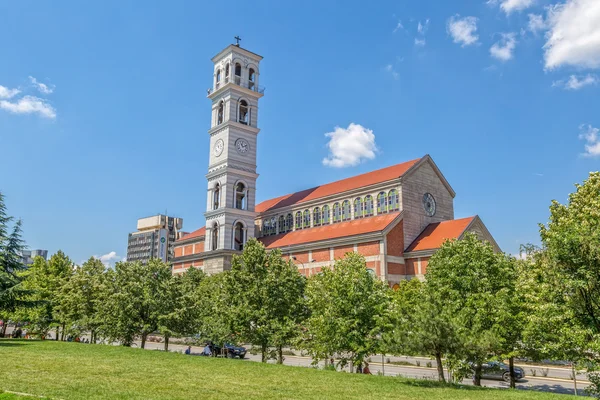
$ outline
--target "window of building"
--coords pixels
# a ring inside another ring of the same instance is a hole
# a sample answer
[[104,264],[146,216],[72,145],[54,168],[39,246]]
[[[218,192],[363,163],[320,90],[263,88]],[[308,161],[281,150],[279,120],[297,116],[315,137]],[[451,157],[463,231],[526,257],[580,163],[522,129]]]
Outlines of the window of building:
[[311,219],[310,212],[308,209],[304,211],[304,217],[303,224],[304,228],[309,228],[311,223]]
[[298,229],[302,229],[302,213],[299,211],[297,211],[295,217],[295,227],[298,231]]
[[279,233],[287,232],[286,231],[285,222],[285,218],[282,214],[280,217],[279,215],[278,223]]
[[240,209],[246,209],[246,202],[247,192],[246,188],[244,184],[240,182],[236,185],[235,192],[235,208]]
[[352,211],[350,208],[350,201],[348,200],[344,200],[344,202],[342,204],[342,221],[350,221],[352,218]]
[[235,70],[234,72],[236,76],[240,77],[241,75],[241,65],[238,63],[236,63],[235,66]]
[[216,81],[218,85],[219,84],[221,80],[221,72],[219,68],[217,71],[216,77]]
[[253,68],[250,68],[248,72],[248,88],[252,90],[254,89],[255,79],[255,72]]
[[333,207],[333,223],[336,223],[341,221],[341,211],[340,204],[336,202]]
[[291,213],[290,213],[286,216],[285,231],[286,232],[292,231],[293,227],[293,217]]
[[218,248],[219,232],[219,228],[217,223],[215,222],[212,227],[211,250],[217,250]]
[[330,222],[330,212],[328,204],[322,207],[322,224],[325,225],[329,224]]
[[365,198],[364,203],[364,216],[366,217],[373,216],[373,208],[374,210],[373,203],[373,199],[371,195],[367,195]]
[[221,100],[218,107],[217,116],[217,124],[219,124],[223,123],[224,117],[224,102],[222,101]]
[[397,190],[393,189],[389,191],[388,196],[388,210],[391,211],[395,211],[399,210],[399,194]]
[[313,210],[313,226],[320,226],[321,224],[321,211],[318,206]]
[[248,104],[245,100],[241,100],[239,103],[238,118],[238,122],[247,125],[249,125],[250,121],[250,113]]
[[[230,63],[226,64],[225,71],[225,77],[228,78],[230,74],[230,64],[228,64]],[[227,83],[227,78],[226,81]]]
[[220,202],[220,185],[218,182],[215,186],[213,193],[213,210],[215,210],[219,208]]
[[387,211],[387,197],[385,193],[386,192],[380,192],[377,197],[377,213],[379,214],[388,212]]
[[243,250],[244,242],[244,227],[242,223],[241,222],[237,222],[234,226],[233,232],[234,240],[234,250],[242,251]]
[[359,197],[354,200],[354,217],[355,219],[360,218],[362,218],[363,214],[363,203],[361,198]]

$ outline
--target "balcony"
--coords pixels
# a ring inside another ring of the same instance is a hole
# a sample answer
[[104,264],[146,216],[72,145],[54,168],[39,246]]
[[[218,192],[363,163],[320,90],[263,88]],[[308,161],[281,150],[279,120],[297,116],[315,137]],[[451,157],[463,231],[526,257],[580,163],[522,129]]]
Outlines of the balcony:
[[207,89],[207,96],[209,96],[213,93],[221,88],[230,82],[234,84],[245,88],[258,93],[264,94],[265,88],[256,84],[256,82],[245,79],[240,76],[235,75],[232,77],[225,77],[221,82],[217,82],[214,89]]

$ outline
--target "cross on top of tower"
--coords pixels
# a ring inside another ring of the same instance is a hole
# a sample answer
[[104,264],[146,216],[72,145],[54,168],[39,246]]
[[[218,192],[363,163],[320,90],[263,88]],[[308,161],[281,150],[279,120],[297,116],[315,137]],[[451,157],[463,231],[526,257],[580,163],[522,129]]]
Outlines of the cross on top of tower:
[[238,36],[240,35],[234,37],[234,38],[236,41],[236,46],[238,46],[238,48],[240,44],[239,43],[242,39]]

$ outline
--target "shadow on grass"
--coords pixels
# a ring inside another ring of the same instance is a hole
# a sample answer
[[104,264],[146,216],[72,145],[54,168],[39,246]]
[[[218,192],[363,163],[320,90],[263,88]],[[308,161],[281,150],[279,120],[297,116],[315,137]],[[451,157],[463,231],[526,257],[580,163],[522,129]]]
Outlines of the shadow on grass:
[[[535,385],[529,385],[525,386],[525,385],[518,387],[521,389],[537,391],[550,392],[548,393],[567,394],[574,395],[575,393],[574,389],[555,384],[539,384]],[[582,388],[578,388],[578,394],[580,395],[584,394],[584,390]]]
[[441,389],[448,388],[466,390],[485,390],[489,388],[458,384],[450,383],[446,383],[432,380],[422,379],[403,378],[399,378],[403,384],[410,386],[422,388],[439,388]]
[[27,344],[27,342],[31,342],[32,340],[19,339],[3,338],[1,339],[0,340],[0,347],[1,347],[22,346]]

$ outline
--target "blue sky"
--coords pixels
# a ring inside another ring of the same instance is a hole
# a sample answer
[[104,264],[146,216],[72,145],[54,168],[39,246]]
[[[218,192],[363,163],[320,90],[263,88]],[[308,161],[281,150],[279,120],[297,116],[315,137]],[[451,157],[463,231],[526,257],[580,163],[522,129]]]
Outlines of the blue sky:
[[[259,109],[258,200],[262,200],[430,154],[456,191],[455,217],[479,214],[505,252],[516,253],[520,243],[538,242],[538,223],[546,221],[551,199],[565,201],[573,186],[599,167],[600,5],[596,0],[384,1],[229,2],[157,1],[43,2],[22,0],[0,3],[0,146],[1,150],[0,189],[5,195],[10,213],[24,220],[24,236],[30,248],[62,249],[77,262],[96,254],[111,262],[126,255],[127,233],[135,229],[137,218],[163,212],[184,218],[184,230],[194,230],[204,224],[210,112],[206,89],[213,83],[210,58],[240,35],[243,47],[264,56],[260,80],[267,89]],[[347,147],[348,137],[360,146]]]

